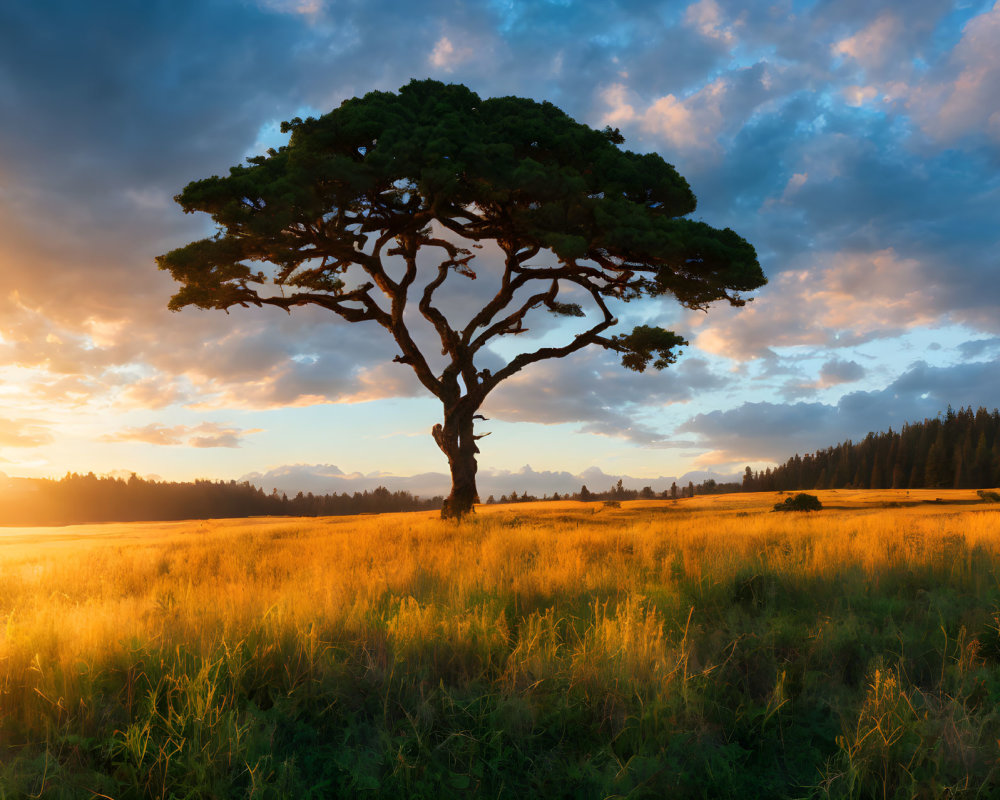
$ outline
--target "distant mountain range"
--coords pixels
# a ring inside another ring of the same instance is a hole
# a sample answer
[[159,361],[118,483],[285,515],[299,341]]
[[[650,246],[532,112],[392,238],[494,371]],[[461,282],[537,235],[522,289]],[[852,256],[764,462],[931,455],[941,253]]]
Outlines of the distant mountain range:
[[[240,481],[247,481],[269,493],[274,488],[291,496],[300,491],[316,494],[361,492],[383,486],[394,491],[405,491],[421,497],[447,495],[450,490],[450,478],[446,473],[430,472],[409,476],[402,476],[384,472],[367,473],[346,473],[337,466],[329,464],[297,464],[276,467],[265,472],[251,472],[240,477]],[[479,493],[484,502],[490,494],[497,498],[515,491],[539,496],[577,492],[585,484],[590,491],[604,491],[621,480],[625,488],[640,490],[647,485],[657,492],[668,490],[673,482],[685,487],[690,481],[697,484],[709,479],[719,482],[739,482],[741,475],[721,474],[708,471],[692,471],[679,476],[662,476],[655,478],[644,478],[606,473],[598,467],[591,467],[577,474],[566,471],[536,471],[527,465],[516,471],[481,469],[477,476]]]

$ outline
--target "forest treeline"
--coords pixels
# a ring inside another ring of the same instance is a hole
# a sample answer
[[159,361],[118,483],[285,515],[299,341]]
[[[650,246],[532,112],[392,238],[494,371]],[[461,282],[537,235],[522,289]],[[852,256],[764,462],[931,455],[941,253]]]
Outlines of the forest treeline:
[[775,491],[801,489],[832,489],[847,488],[870,489],[960,488],[973,489],[1000,486],[1000,410],[989,412],[982,406],[974,412],[971,407],[954,410],[950,405],[944,415],[914,423],[904,424],[900,430],[869,434],[859,442],[848,441],[801,457],[797,454],[778,467],[755,472],[747,466],[742,483],[743,491]]
[[675,499],[693,497],[697,494],[719,494],[743,491],[741,484],[737,482],[720,483],[713,479],[707,479],[696,485],[690,480],[686,486],[680,486],[674,481],[670,488],[659,492],[654,491],[651,486],[646,486],[639,490],[625,488],[620,478],[617,483],[604,491],[592,491],[584,484],[578,492],[562,494],[556,492],[551,496],[547,494],[541,497],[529,494],[526,490],[520,494],[515,490],[510,495],[503,494],[498,500],[491,494],[486,501],[486,505],[528,502],[570,500],[584,502],[602,501],[613,502],[627,500]]
[[[1000,487],[1000,410],[949,409],[944,415],[880,433],[870,433],[858,443],[850,440],[805,456],[795,455],[782,465],[755,472],[748,466],[741,484],[706,481],[656,492],[647,486],[640,490],[626,489],[620,480],[606,491],[589,491],[585,485],[578,492],[540,497],[517,492],[486,500],[487,504],[545,500],[616,501],[636,499],[671,499],[733,491],[776,491],[849,488],[870,489],[949,488],[982,489]],[[128,478],[71,473],[59,480],[16,478],[0,483],[0,525],[57,525],[104,522],[151,521],[258,516],[328,516],[440,509],[443,497],[421,498],[405,491],[391,491],[384,487],[353,493],[315,495],[300,492],[292,498],[273,490],[270,494],[248,482],[199,480],[192,482],[165,482],[143,479],[134,474]]]
[[318,495],[299,493],[291,498],[276,491],[269,493],[247,482],[198,480],[193,482],[163,482],[143,479],[133,474],[129,479],[71,473],[60,479],[9,479],[5,486],[0,486],[0,525],[56,525],[107,522],[150,521],[259,516],[326,516],[440,509],[442,497],[422,499],[405,491],[390,491],[383,487],[364,492]]

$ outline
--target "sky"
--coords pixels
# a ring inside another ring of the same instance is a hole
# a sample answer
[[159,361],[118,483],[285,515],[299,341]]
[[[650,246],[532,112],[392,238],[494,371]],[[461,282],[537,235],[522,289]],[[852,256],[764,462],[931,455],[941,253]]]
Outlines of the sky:
[[[659,153],[687,179],[698,198],[697,220],[734,229],[755,246],[769,282],[744,309],[715,304],[707,313],[684,310],[667,297],[628,307],[621,320],[664,325],[691,341],[677,364],[659,373],[625,372],[610,353],[590,350],[529,367],[500,387],[484,407],[491,436],[480,442],[480,487],[561,491],[623,475],[627,484],[660,488],[674,478],[734,474],[962,406],[1000,406],[1000,2],[808,0],[657,2],[641,0],[431,0],[424,2],[305,0],[39,0],[0,4],[0,470],[11,476],[58,477],[69,471],[141,474],[171,480],[253,478],[268,488],[437,487],[447,464],[428,434],[441,408],[392,357],[398,351],[374,323],[350,325],[317,308],[287,315],[276,309],[167,311],[175,286],[153,258],[213,231],[205,215],[184,215],[172,199],[188,182],[215,174],[283,142],[281,120],[321,114],[371,90],[394,91],[417,77],[465,84],[483,97],[514,95],[553,102],[581,123],[621,128],[628,150]],[[460,285],[452,297],[458,308],[476,298]],[[552,324],[524,336],[559,338]],[[500,360],[515,352],[503,341],[492,355]]]

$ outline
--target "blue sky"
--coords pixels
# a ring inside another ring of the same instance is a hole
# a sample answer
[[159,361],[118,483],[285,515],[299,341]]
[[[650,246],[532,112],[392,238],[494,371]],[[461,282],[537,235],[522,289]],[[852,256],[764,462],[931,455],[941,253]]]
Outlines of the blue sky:
[[[445,469],[428,432],[441,412],[400,364],[381,331],[339,322],[317,310],[286,316],[276,310],[169,313],[165,306],[175,287],[152,258],[207,232],[206,220],[184,215],[171,199],[188,181],[217,173],[280,141],[280,120],[328,111],[349,97],[427,77],[466,84],[482,96],[516,95],[552,101],[582,123],[621,127],[628,149],[659,152],[687,178],[700,202],[695,217],[739,232],[755,245],[770,282],[747,308],[687,312],[668,301],[628,308],[628,317],[672,327],[692,341],[679,363],[660,374],[626,373],[603,351],[530,367],[497,392],[486,410],[493,435],[482,441],[481,474],[489,486],[530,481],[550,491],[581,476],[630,476],[636,485],[697,471],[737,472],[962,405],[1000,406],[1000,178],[1000,4],[977,2],[725,2],[334,2],[307,0],[73,3],[41,0],[0,6],[0,469],[14,476],[126,470],[173,479],[242,477],[357,486]],[[458,289],[456,305],[476,299]]]

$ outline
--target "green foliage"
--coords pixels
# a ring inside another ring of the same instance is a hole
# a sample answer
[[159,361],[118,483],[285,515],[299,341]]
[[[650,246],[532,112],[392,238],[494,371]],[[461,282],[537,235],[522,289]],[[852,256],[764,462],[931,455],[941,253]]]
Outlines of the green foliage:
[[652,360],[655,369],[662,369],[675,362],[679,354],[672,349],[689,343],[675,333],[658,328],[642,325],[636,327],[631,334],[613,337],[623,354],[622,363],[624,367],[640,372],[644,372]]
[[817,496],[804,493],[799,493],[793,496],[787,497],[785,500],[774,505],[773,511],[780,512],[802,511],[806,512],[813,511],[817,511],[822,509],[822,504]]
[[[764,284],[753,248],[733,232],[682,218],[695,210],[696,200],[686,181],[659,156],[619,150],[620,132],[598,131],[577,123],[553,105],[510,96],[483,100],[465,87],[429,81],[413,81],[397,93],[375,92],[349,100],[319,119],[294,119],[282,128],[292,134],[288,145],[230,169],[229,175],[191,182],[176,199],[186,212],[209,212],[221,234],[177,249],[157,259],[183,286],[170,305],[220,308],[257,299],[252,285],[267,280],[247,262],[267,262],[278,266],[273,282],[338,296],[346,290],[339,277],[374,232],[418,231],[433,220],[474,239],[503,237],[525,247],[551,249],[561,261],[619,259],[623,269],[649,273],[645,282],[633,288],[651,294],[673,293],[683,304],[697,307]],[[482,214],[474,226],[462,226],[472,207]],[[304,265],[326,259],[316,270]]]
[[795,455],[777,468],[755,473],[748,467],[742,483],[745,491],[769,491],[799,489],[908,489],[925,488],[988,489],[1000,485],[1000,411],[983,407],[973,410],[971,406],[954,411],[950,407],[943,416],[905,425],[898,431],[872,432],[859,442],[847,441],[803,456]]
[[[190,305],[207,309],[270,305],[286,309],[318,304],[349,322],[377,321],[403,351],[393,360],[411,367],[424,387],[442,401],[445,419],[433,437],[452,465],[453,490],[441,514],[459,517],[471,510],[476,491],[474,415],[496,385],[530,364],[595,346],[619,353],[625,368],[641,371],[671,365],[684,338],[662,328],[643,325],[626,334],[608,334],[618,323],[608,302],[669,295],[688,308],[704,309],[717,300],[743,306],[743,294],[766,284],[754,248],[735,232],[688,218],[697,202],[686,180],[660,156],[621,150],[623,138],[618,130],[597,131],[575,121],[554,105],[516,97],[482,99],[465,86],[414,80],[397,93],[375,92],[348,100],[320,118],[295,119],[281,126],[291,136],[287,145],[230,169],[229,174],[192,182],[175,198],[186,213],[209,213],[218,233],[156,257],[181,286],[168,305],[174,311]],[[495,338],[525,332],[524,319],[536,308],[561,316],[588,317],[581,304],[557,299],[563,288],[582,294],[591,317],[585,330],[567,334],[568,343],[520,352],[498,371],[477,368],[476,355]],[[478,278],[474,251],[488,241],[502,251],[496,294],[459,330],[434,302],[434,293],[453,275]],[[435,329],[448,365],[433,369],[407,327],[414,316],[404,313],[413,288],[420,286],[419,317]]]
[[[560,263],[556,270],[537,270],[539,279],[568,279],[623,299],[670,293],[687,306],[700,308],[720,298],[742,305],[738,292],[754,290],[765,282],[752,247],[730,229],[720,231],[683,217],[695,210],[696,200],[686,181],[658,155],[622,151],[619,131],[596,131],[576,122],[552,104],[511,97],[482,100],[464,86],[415,80],[396,93],[376,92],[349,100],[319,119],[294,119],[281,128],[292,135],[288,145],[230,169],[229,175],[191,182],[176,199],[186,212],[208,212],[218,226],[218,235],[174,250],[156,259],[182,285],[169,307],[227,308],[236,304],[319,304],[341,312],[345,300],[362,301],[372,284],[348,288],[343,279],[353,263],[372,273],[387,240],[416,236],[423,245],[433,244],[427,226],[433,220],[467,240],[500,239],[517,250],[550,249]],[[631,334],[603,341],[604,346],[623,351],[628,368],[643,369],[657,351],[657,369],[674,361],[669,348],[683,341],[672,333],[642,325]],[[468,250],[451,250],[445,265],[474,277]],[[581,306],[552,299],[545,303],[554,314],[582,316]],[[261,294],[264,283],[302,291],[283,297]],[[251,266],[252,262],[275,267],[272,275]],[[578,259],[597,264],[581,270]]]
[[199,480],[181,483],[146,480],[133,474],[129,479],[69,473],[60,480],[19,478],[8,480],[0,489],[0,525],[61,525],[97,522],[264,516],[319,516],[380,513],[441,508],[441,497],[422,499],[403,491],[391,492],[382,486],[362,492],[319,495],[299,493],[292,498],[274,493],[268,494],[248,482]]

